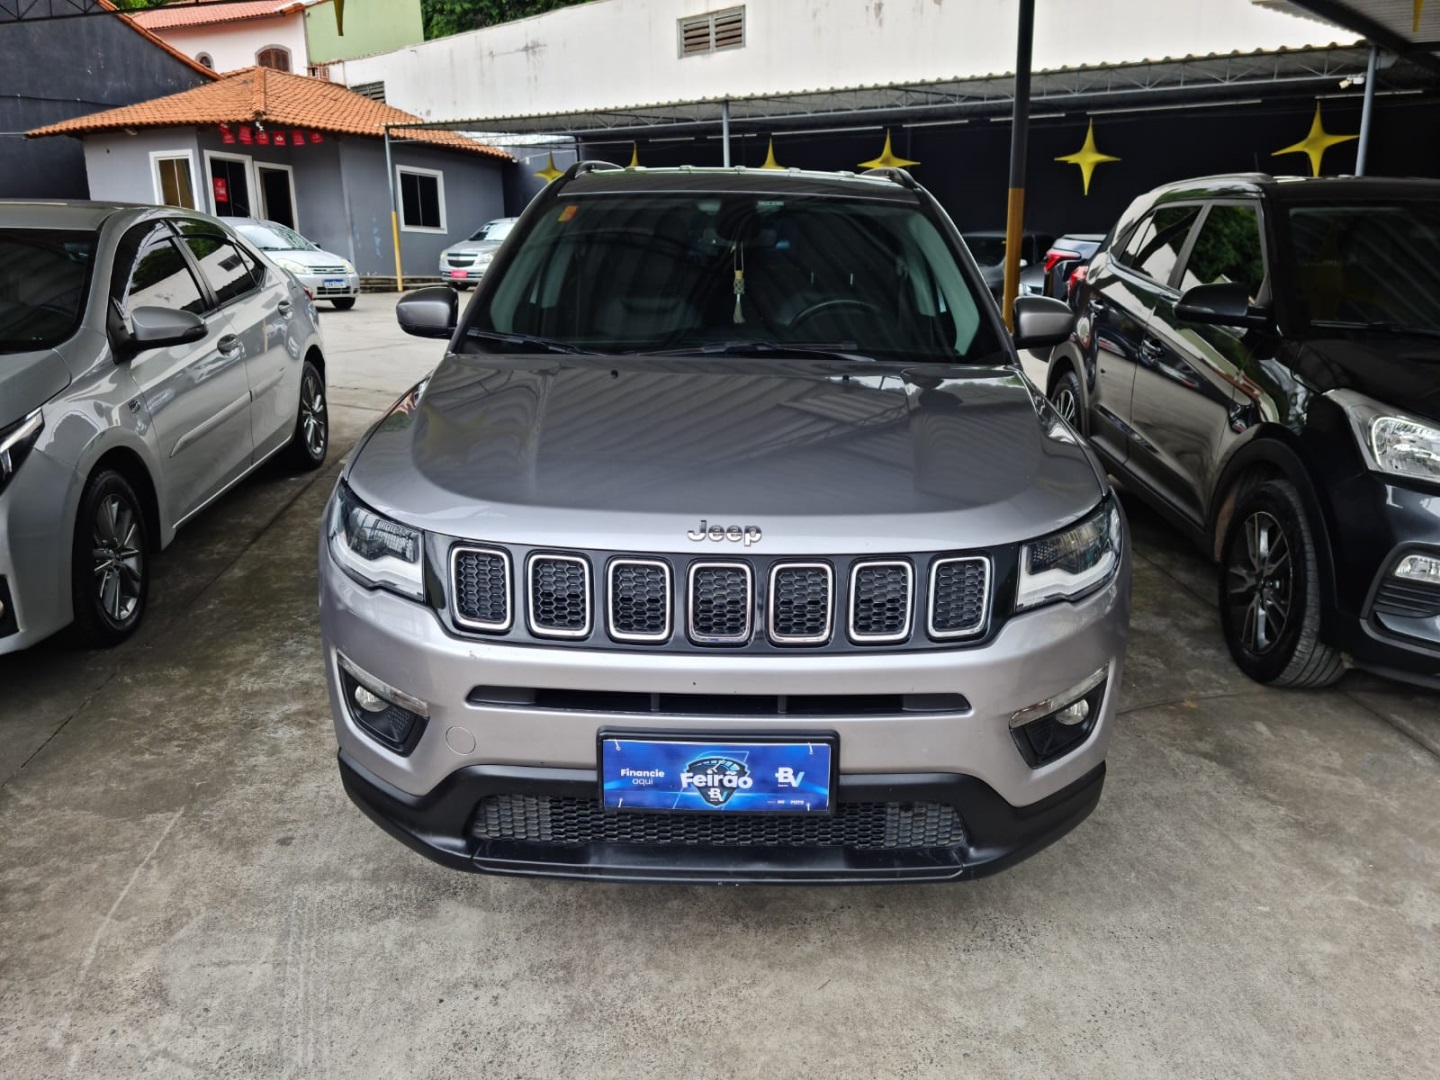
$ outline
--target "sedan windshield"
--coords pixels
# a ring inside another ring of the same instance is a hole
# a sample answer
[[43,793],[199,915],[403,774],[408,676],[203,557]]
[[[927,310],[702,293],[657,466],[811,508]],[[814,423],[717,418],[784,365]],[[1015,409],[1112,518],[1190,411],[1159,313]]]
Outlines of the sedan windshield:
[[775,355],[776,345],[798,353],[917,362],[1005,362],[1001,342],[943,233],[918,207],[814,195],[581,195],[557,204],[529,230],[502,269],[499,283],[474,306],[469,327],[477,348],[496,348],[499,334],[593,352],[699,352],[728,355]]
[[24,352],[53,347],[74,334],[83,315],[98,237],[95,232],[46,229],[0,229],[0,354]]
[[471,241],[478,241],[497,242],[503,240],[513,228],[515,223],[513,219],[489,221],[468,238]]
[[319,250],[316,246],[298,233],[280,223],[264,223],[238,224],[234,227],[245,238],[261,250],[272,251],[297,250]]
[[1440,205],[1430,200],[1292,206],[1288,213],[1292,273],[1288,284],[1290,306],[1315,330],[1334,328],[1394,332],[1440,333]]

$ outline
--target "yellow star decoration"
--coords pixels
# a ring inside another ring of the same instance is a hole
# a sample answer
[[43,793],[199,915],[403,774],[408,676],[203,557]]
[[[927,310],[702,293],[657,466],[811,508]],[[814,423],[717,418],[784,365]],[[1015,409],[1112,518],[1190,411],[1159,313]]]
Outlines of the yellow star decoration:
[[533,174],[549,183],[564,175],[563,171],[557,169],[553,160],[553,151],[548,156],[547,167]]
[[767,158],[760,168],[779,170],[785,168],[777,162],[775,155],[772,137],[769,141],[767,153]]
[[1093,118],[1089,124],[1085,141],[1081,149],[1075,153],[1058,157],[1054,160],[1060,162],[1074,164],[1080,168],[1082,173],[1084,195],[1087,196],[1094,169],[1100,163],[1120,161],[1118,157],[1101,153],[1097,149],[1094,136]]
[[635,168],[639,166],[638,155],[638,142],[632,142],[632,157],[627,167],[630,168]]
[[1359,135],[1334,135],[1326,132],[1323,126],[1320,104],[1317,102],[1315,114],[1310,131],[1305,140],[1274,152],[1272,157],[1290,153],[1304,153],[1308,155],[1312,169],[1312,176],[1320,176],[1325,151],[1331,146],[1358,139]]
[[859,167],[867,169],[876,168],[903,168],[921,163],[899,157],[893,153],[890,134],[887,129],[885,139],[884,148],[880,156],[875,159],[860,163]]

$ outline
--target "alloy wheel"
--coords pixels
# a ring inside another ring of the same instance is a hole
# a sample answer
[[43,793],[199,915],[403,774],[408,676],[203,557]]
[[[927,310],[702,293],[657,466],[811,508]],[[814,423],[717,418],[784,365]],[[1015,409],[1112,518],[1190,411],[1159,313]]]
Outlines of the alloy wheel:
[[1066,385],[1062,385],[1056,391],[1052,403],[1059,415],[1069,424],[1074,426],[1078,412],[1078,403],[1072,390]]
[[112,625],[119,627],[130,621],[139,606],[143,585],[143,553],[139,545],[140,525],[137,509],[115,493],[101,500],[96,510],[93,531],[92,559],[96,593],[101,610]]
[[1245,649],[1259,657],[1274,649],[1290,620],[1293,597],[1294,569],[1289,545],[1280,522],[1267,511],[1255,511],[1243,522],[1245,548],[1242,556],[1239,551],[1227,569],[1227,601],[1241,628],[1241,640]]
[[306,447],[312,458],[321,458],[326,450],[327,422],[323,387],[319,378],[313,371],[307,371],[302,384],[300,399],[300,414],[301,431]]

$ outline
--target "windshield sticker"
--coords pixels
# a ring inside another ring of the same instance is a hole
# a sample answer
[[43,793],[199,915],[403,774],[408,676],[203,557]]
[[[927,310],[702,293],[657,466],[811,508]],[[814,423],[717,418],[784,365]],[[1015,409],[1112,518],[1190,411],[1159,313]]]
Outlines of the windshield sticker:
[[561,223],[566,223],[572,220],[576,215],[579,209],[579,204],[569,204],[561,212],[558,219]]

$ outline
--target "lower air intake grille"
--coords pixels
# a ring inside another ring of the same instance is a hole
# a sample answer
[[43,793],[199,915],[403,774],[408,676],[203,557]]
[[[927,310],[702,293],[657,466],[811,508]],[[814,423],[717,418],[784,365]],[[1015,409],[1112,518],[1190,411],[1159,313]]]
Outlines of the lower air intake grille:
[[931,633],[939,637],[962,636],[977,633],[985,627],[989,563],[986,559],[970,557],[939,560],[933,568],[931,592]]
[[694,641],[707,643],[726,642],[737,643],[749,640],[751,627],[751,573],[748,564],[706,563],[692,565],[690,572],[690,635]]
[[583,637],[588,635],[590,627],[588,563],[579,557],[552,555],[533,555],[529,563],[530,629],[537,635],[561,637]]
[[861,803],[837,805],[835,815],[798,816],[715,812],[682,814],[605,812],[597,799],[496,794],[479,802],[471,832],[478,840],[508,840],[564,845],[607,843],[717,847],[828,847],[881,850],[951,847],[965,842],[965,831],[957,813],[948,805],[928,803]]
[[1392,578],[1385,581],[1378,590],[1372,610],[1378,613],[1410,618],[1428,618],[1440,616],[1440,587],[1424,583],[1406,582]]
[[509,596],[509,557],[500,550],[459,548],[452,554],[452,590],[457,621],[467,628],[496,631],[508,630],[511,622]]
[[850,634],[856,640],[881,642],[902,640],[909,634],[912,572],[909,563],[894,561],[856,564],[852,572]]

